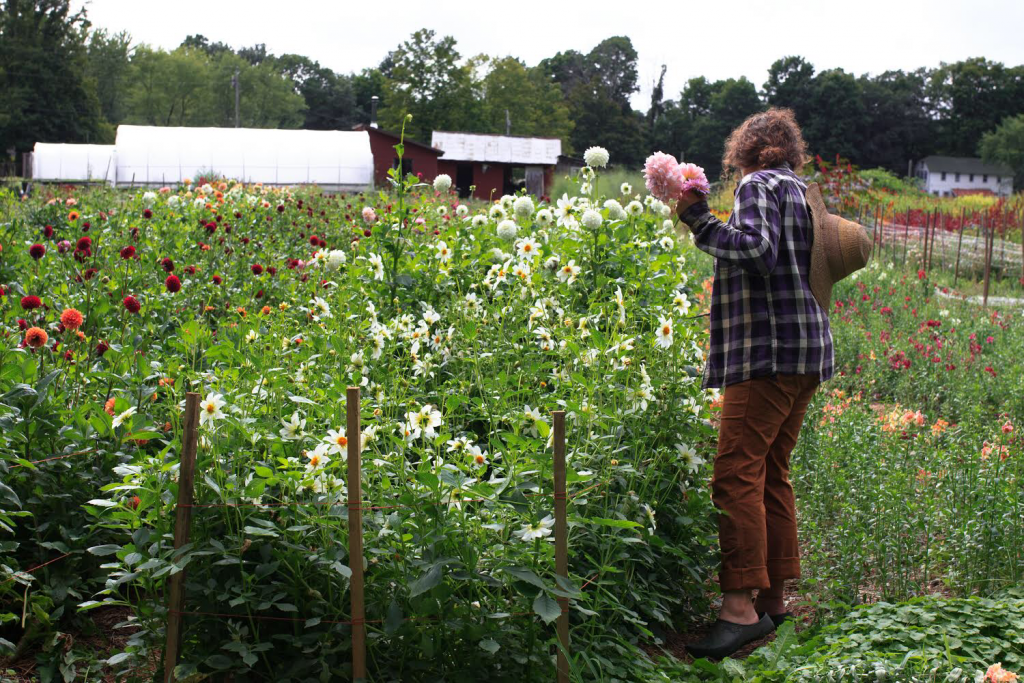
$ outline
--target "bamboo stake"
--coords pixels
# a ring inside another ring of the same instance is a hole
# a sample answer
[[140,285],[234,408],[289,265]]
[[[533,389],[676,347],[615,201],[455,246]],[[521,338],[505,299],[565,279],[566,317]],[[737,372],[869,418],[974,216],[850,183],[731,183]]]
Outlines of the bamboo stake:
[[[194,497],[194,477],[195,463],[198,446],[199,393],[187,392],[184,419],[178,483],[178,492],[173,542],[175,551],[189,543],[192,508]],[[170,575],[168,582],[169,588],[168,617],[164,655],[164,682],[171,683],[175,680],[174,673],[180,653],[182,638],[182,614],[185,596],[185,569]]]
[[1021,278],[1020,283],[1023,288],[1024,286],[1024,211],[1022,211],[1019,219],[1021,230],[1021,256],[1022,260],[1021,267]]
[[349,533],[349,564],[351,571],[350,586],[352,633],[352,668],[354,682],[366,681],[366,637],[364,604],[362,514],[360,458],[361,454],[360,388],[351,386],[347,388],[346,404],[347,416],[348,513]]
[[[554,458],[553,463],[555,526],[554,525],[556,574],[568,580],[567,517],[565,445],[565,411],[560,410],[552,412],[553,422],[553,436]],[[569,651],[569,620],[568,597],[557,597],[561,612],[557,624],[557,631],[559,643],[556,664],[558,683],[569,683],[569,669],[566,655]]]

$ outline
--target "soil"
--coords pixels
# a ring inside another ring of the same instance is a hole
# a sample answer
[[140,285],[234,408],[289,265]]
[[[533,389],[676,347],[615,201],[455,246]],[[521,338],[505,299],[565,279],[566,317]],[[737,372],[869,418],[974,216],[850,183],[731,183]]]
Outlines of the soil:
[[[711,625],[710,621],[706,624],[683,633],[677,633],[671,632],[666,635],[662,649],[683,662],[692,663],[693,659],[686,650],[686,645],[701,640],[707,633]],[[788,609],[794,616],[794,622],[797,632],[807,627],[813,620],[813,608],[803,596],[793,588],[787,587],[785,598]],[[730,658],[737,659],[744,659],[755,650],[775,640],[775,632],[765,637],[747,644]],[[654,655],[662,654],[654,647],[646,647],[648,653]]]
[[[117,625],[127,620],[132,613],[128,607],[101,607],[87,613],[91,624],[78,634],[62,634],[62,645],[65,650],[74,648],[81,652],[90,652],[96,660],[102,660],[123,650],[130,637],[137,629],[129,627],[117,628]],[[5,683],[27,683],[39,681],[39,677],[36,672],[37,662],[36,656],[41,650],[44,643],[40,642],[31,647],[25,654],[16,661],[0,667],[0,679]],[[147,666],[135,669],[134,673],[144,679],[156,674],[159,652],[155,652],[151,657]],[[90,680],[101,680],[107,683],[118,683],[112,673],[104,672],[99,679],[90,676]],[[14,671],[13,677],[3,675],[4,670]],[[80,669],[90,662],[81,660],[78,665]]]

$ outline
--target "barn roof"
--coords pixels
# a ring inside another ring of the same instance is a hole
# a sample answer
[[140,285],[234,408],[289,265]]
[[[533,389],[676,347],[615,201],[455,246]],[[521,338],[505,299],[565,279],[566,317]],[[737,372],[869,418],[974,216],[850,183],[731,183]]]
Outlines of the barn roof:
[[945,172],[1003,176],[1012,176],[1013,172],[1010,168],[1002,164],[985,163],[981,158],[956,157],[932,155],[922,159],[921,163],[926,166],[930,172]]
[[[403,139],[400,133],[364,124],[358,124],[352,128],[356,131],[366,131],[372,135],[376,133],[393,139],[397,142]],[[406,135],[404,138],[404,144],[420,148],[441,156],[444,152],[440,150],[418,141]]]
[[434,131],[432,135],[432,146],[444,152],[443,159],[447,161],[470,161],[490,163],[504,163],[530,165],[555,165],[561,152],[561,141],[556,138],[522,137],[439,131]]

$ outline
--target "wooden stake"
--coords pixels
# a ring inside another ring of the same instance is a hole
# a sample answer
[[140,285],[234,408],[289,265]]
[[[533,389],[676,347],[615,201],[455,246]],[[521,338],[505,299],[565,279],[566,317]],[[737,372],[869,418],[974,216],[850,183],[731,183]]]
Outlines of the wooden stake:
[[[988,296],[990,284],[991,262],[991,258],[992,254],[991,245],[994,241],[992,238],[992,229],[984,230],[985,234],[985,241],[984,246],[985,250],[984,271],[983,300],[983,306],[987,307]],[[986,223],[984,215],[982,218],[982,224]]]
[[[187,392],[186,399],[178,484],[178,492],[173,542],[175,551],[189,542],[191,517],[194,498],[194,472],[198,445],[199,393]],[[174,681],[174,670],[178,662],[182,639],[182,614],[185,596],[185,569],[171,575],[168,581],[169,590],[168,617],[164,655],[164,682],[170,683]]]
[[883,234],[884,226],[882,225],[881,214],[881,206],[876,207],[875,218],[876,231],[878,232],[878,242],[879,252],[882,253],[883,247]]
[[1021,256],[1022,260],[1021,269],[1021,278],[1020,283],[1023,288],[1024,286],[1024,212],[1022,212],[1020,217],[1021,237]]
[[965,224],[965,211],[962,206],[960,220],[958,245],[954,281],[954,288],[956,287],[959,273],[961,255],[962,241]]
[[[921,259],[920,268],[927,271],[929,249],[930,245],[930,213],[924,213],[923,218],[923,250]],[[909,218],[909,211],[908,213],[908,220]]]
[[[555,546],[556,575],[568,580],[567,516],[565,444],[565,410],[552,412],[553,422],[553,438],[554,456],[553,463],[555,524],[554,528]],[[558,683],[569,683],[569,669],[566,654],[569,650],[569,628],[568,597],[557,597],[561,612],[557,622],[557,633],[560,646],[557,653],[556,667]]]
[[360,465],[361,451],[360,400],[360,388],[351,386],[347,388],[346,402],[347,418],[348,511],[349,533],[349,564],[351,571],[350,586],[352,633],[352,660],[353,678],[357,683],[366,680],[366,644],[363,568],[361,477]]
[[[909,234],[910,220],[910,210],[908,209],[907,211],[905,229],[904,247],[903,258],[903,263],[905,264],[907,260],[908,238]],[[895,219],[895,212],[894,214],[894,221]]]

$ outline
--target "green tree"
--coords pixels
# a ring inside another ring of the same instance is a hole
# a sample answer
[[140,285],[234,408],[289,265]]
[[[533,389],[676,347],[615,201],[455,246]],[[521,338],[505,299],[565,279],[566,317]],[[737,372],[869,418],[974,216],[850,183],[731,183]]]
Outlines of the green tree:
[[546,81],[542,72],[536,69],[528,69],[518,58],[507,57],[490,60],[490,68],[480,85],[482,100],[481,112],[484,132],[504,133],[506,129],[506,111],[511,121],[511,133],[517,135],[557,137],[567,145],[572,127],[568,109],[557,85]]
[[125,99],[129,83],[131,47],[131,36],[124,31],[112,35],[104,29],[97,29],[90,32],[87,50],[87,74],[95,85],[102,115],[106,141],[112,142],[114,129],[124,118],[127,112]]
[[571,119],[574,125],[570,138],[571,148],[579,152],[593,145],[601,145],[609,150],[613,163],[629,166],[639,165],[644,158],[645,144],[642,122],[631,108],[629,98],[638,89],[636,64],[637,54],[628,37],[617,36],[602,41],[585,56],[575,51],[567,51],[541,61],[537,68],[545,79],[559,86],[568,104]]
[[865,119],[864,131],[857,142],[857,152],[850,159],[864,167],[883,167],[900,175],[907,172],[908,162],[924,157],[934,148],[935,122],[928,115],[926,90],[928,71],[922,68],[912,72],[887,71],[875,77],[861,76],[859,80]]
[[102,131],[101,110],[95,83],[88,75],[85,40],[88,24],[84,10],[72,13],[69,0],[6,0],[0,9],[0,150],[30,151],[35,142],[97,142]]
[[1016,190],[1024,189],[1024,114],[1015,116],[1007,118],[995,129],[984,134],[979,145],[979,153],[984,160],[991,163],[1003,163],[1014,171],[1014,186]]
[[725,141],[731,131],[751,114],[764,108],[756,88],[746,77],[709,82],[705,77],[689,79],[680,95],[679,101],[668,105],[654,136],[655,148],[679,155],[683,160],[703,165],[709,178],[718,177],[722,171],[722,159]]
[[981,58],[973,58],[951,64],[943,64],[932,72],[927,94],[933,106],[933,115],[939,122],[939,147],[943,153],[964,156],[974,155],[983,134],[997,126],[1004,118],[1024,112],[1024,66],[1008,68],[1000,63]]
[[310,59],[299,55],[289,54],[276,58],[277,68],[292,80],[297,91],[303,98],[305,106],[305,116],[303,128],[314,130],[338,130],[347,129],[358,123],[363,123],[358,114],[352,77],[340,75]]
[[125,123],[162,126],[208,125],[213,118],[210,105],[205,96],[209,93],[208,84],[211,78],[209,55],[200,49],[183,47],[171,52],[151,48],[142,44],[136,49],[131,61],[130,84],[127,100],[128,112],[125,118]]
[[398,129],[407,113],[414,117],[405,130],[414,138],[429,140],[433,130],[472,130],[479,127],[479,100],[474,97],[472,71],[470,67],[460,63],[461,56],[457,50],[455,39],[449,36],[437,38],[434,31],[422,28],[387,55],[380,68],[386,79],[384,85],[384,103],[379,113],[380,124],[385,128]]

